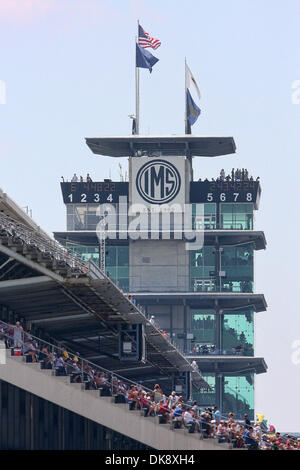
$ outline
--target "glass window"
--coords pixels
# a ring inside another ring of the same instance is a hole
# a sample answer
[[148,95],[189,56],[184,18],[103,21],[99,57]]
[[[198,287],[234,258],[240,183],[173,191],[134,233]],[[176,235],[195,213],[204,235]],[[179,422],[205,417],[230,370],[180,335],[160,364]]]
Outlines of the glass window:
[[100,219],[100,217],[101,216],[97,215],[99,205],[97,204],[87,204],[86,218],[86,222],[85,226],[86,230],[96,230],[97,225]]
[[67,204],[67,226],[68,230],[96,230],[97,225],[99,221],[99,216],[97,215],[97,211],[100,204]]
[[71,252],[76,255],[83,261],[87,261],[91,260],[97,264],[98,266],[99,264],[99,260],[100,256],[99,251],[99,247],[97,246],[93,246],[77,245],[71,242],[66,242],[66,248]]
[[129,264],[129,250],[128,246],[119,246],[118,249],[118,266],[128,266]]
[[232,292],[253,292],[253,254],[254,252],[253,243],[237,246],[224,246],[221,255],[221,270],[225,272],[225,277],[222,277],[222,290]]
[[252,356],[254,355],[254,333],[253,310],[250,308],[243,311],[227,311],[222,317],[222,349],[225,354]]
[[213,374],[205,374],[202,376],[208,385],[208,387],[206,388],[200,390],[202,391],[193,392],[193,399],[196,400],[199,406],[209,406],[213,407],[214,406],[216,402],[215,383],[215,375]]
[[71,215],[72,214],[73,216],[74,212],[74,204],[67,204],[66,207],[67,211],[67,215]]
[[86,225],[85,223],[86,205],[84,204],[82,205],[74,205],[74,230],[84,230]]
[[191,289],[194,291],[213,291],[215,287],[215,258],[214,247],[209,246],[205,246],[201,249],[196,251],[190,251],[190,269]]
[[105,273],[112,281],[116,283],[117,281],[117,268],[114,266],[107,266],[106,264],[105,269]]
[[235,203],[231,204],[227,203],[221,203],[220,206],[220,227],[224,229],[249,230],[253,230],[253,211],[254,207],[252,203]]
[[106,271],[109,275],[112,280],[121,288],[125,291],[129,290],[129,246],[106,246],[106,260],[105,258]]
[[[192,225],[193,229],[215,229],[216,227],[216,204],[214,203],[202,204],[194,204],[196,203],[192,204]],[[197,215],[197,210],[198,206],[202,206],[200,208],[199,214],[203,214],[204,216],[204,228],[203,225],[203,221],[201,216]]]
[[215,335],[216,327],[215,312],[212,310],[199,310],[191,309],[190,316],[191,314],[191,332],[194,337],[194,343],[197,348],[197,344],[215,344]]
[[241,375],[234,375],[224,376],[223,401],[222,411],[225,415],[232,411],[234,414],[235,419],[243,419],[244,414],[247,413],[250,420],[254,420],[254,374],[252,373]]
[[129,290],[129,276],[125,278],[119,278],[118,281],[118,286],[121,290],[122,288],[124,292],[128,292]]
[[106,246],[105,249],[105,262],[106,268],[117,265],[117,259],[116,246]]

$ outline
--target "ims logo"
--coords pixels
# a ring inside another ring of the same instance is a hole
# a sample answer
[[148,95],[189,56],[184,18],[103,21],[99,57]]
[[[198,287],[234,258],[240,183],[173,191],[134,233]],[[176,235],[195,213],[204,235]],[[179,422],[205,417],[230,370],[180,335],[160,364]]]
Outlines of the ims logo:
[[136,177],[136,183],[137,191],[144,200],[152,204],[164,204],[173,200],[180,190],[181,184],[181,177],[176,167],[168,161],[157,159],[143,165],[139,170]]

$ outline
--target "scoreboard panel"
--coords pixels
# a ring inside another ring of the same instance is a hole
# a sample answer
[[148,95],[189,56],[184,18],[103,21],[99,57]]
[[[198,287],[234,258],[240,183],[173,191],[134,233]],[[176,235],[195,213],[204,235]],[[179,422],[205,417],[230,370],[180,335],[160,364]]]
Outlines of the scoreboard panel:
[[261,190],[259,181],[252,181],[214,181],[192,182],[190,184],[190,203],[220,203],[225,202],[232,203],[236,202],[237,203],[243,202],[244,203],[254,203],[256,207],[258,204]]
[[67,182],[61,183],[61,187],[64,204],[81,203],[96,203],[100,204],[105,203],[119,203],[119,196],[128,196],[128,182],[114,182],[111,181],[107,182]]

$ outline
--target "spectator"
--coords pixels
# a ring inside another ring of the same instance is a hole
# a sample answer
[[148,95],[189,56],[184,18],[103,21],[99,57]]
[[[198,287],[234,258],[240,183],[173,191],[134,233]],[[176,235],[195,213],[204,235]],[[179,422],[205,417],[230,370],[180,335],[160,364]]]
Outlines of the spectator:
[[166,423],[168,422],[169,418],[169,409],[167,405],[167,401],[165,399],[161,399],[158,406],[158,414],[159,414],[163,417],[163,421]]
[[197,428],[197,422],[194,417],[192,413],[188,410],[185,410],[183,416],[183,421],[186,426],[192,425],[193,430],[196,430]]
[[29,339],[27,339],[26,341],[25,339],[24,350],[24,354],[29,356],[31,358],[31,362],[37,362],[37,355],[38,349],[34,343],[34,342]]
[[172,414],[172,419],[176,421],[179,425],[179,427],[181,427],[183,420],[182,412],[183,414],[182,405],[179,403],[178,403]]
[[64,360],[64,361],[68,361],[69,359],[69,355],[65,347],[63,345],[62,349],[62,353]]
[[129,294],[128,296],[128,300],[132,303],[135,304],[135,300],[132,295]]
[[23,343],[23,328],[18,320],[15,325],[13,337],[14,339],[14,347],[18,348],[22,347]]
[[233,428],[235,424],[234,418],[234,414],[231,412],[228,414],[229,418],[228,423],[231,428]]
[[251,423],[248,417],[248,414],[245,413],[244,416],[244,425],[246,428],[251,425]]
[[47,369],[51,368],[52,366],[53,357],[51,353],[49,352],[48,348],[49,347],[44,345],[42,348],[40,355],[40,359],[44,361],[44,368]]
[[66,375],[65,364],[64,360],[62,355],[61,355],[55,359],[54,364],[54,365],[57,370],[57,375],[62,376]]
[[216,435],[219,439],[219,440],[223,439],[228,442],[230,441],[229,436],[229,434],[227,424],[225,421],[221,420],[216,430]]
[[254,439],[253,434],[253,429],[251,426],[247,426],[249,427],[245,429],[244,434],[244,441],[249,447],[249,449],[253,450],[257,450],[258,448],[258,444],[256,440]]
[[191,409],[192,410],[195,417],[198,418],[199,416],[200,408],[197,403],[197,401],[193,401],[193,405]]
[[177,404],[178,400],[178,396],[177,396],[175,391],[173,391],[169,397],[168,400],[168,405],[170,410]]
[[89,174],[90,173],[87,173],[86,180],[88,183],[92,182],[92,180]]
[[154,387],[153,391],[154,401],[156,404],[159,403],[162,398],[163,394],[161,389],[159,385],[160,384],[156,384]]
[[78,363],[79,359],[79,352],[76,352],[73,359],[74,362]]
[[78,182],[78,178],[75,172],[71,180],[71,182]]
[[219,426],[221,418],[221,414],[217,406],[214,406],[214,418],[217,426],[218,424]]

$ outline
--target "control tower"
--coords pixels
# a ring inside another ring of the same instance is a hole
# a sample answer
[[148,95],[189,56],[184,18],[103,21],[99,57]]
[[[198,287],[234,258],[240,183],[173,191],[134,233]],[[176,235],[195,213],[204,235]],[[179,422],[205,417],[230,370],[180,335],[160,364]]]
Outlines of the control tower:
[[211,158],[236,152],[233,137],[201,137],[187,134],[180,136],[142,136],[86,138],[87,145],[96,156],[127,157],[129,181],[63,182],[61,188],[67,216],[67,231],[55,233],[55,238],[84,260],[93,259],[123,291],[131,295],[161,329],[165,331],[190,360],[196,362],[210,388],[205,392],[196,392],[193,397],[201,407],[218,405],[222,413],[234,412],[236,418],[242,418],[245,412],[254,419],[254,392],[255,374],[268,371],[264,358],[254,356],[254,323],[256,314],[266,310],[267,305],[263,294],[254,293],[254,252],[267,248],[264,233],[254,229],[254,211],[258,210],[261,193],[260,182],[246,175],[237,178],[233,175],[208,180],[203,174],[198,182],[193,179],[193,159],[203,157]]

